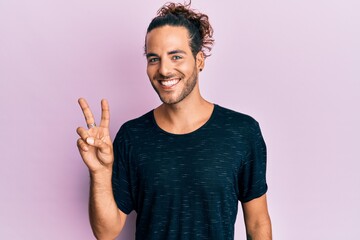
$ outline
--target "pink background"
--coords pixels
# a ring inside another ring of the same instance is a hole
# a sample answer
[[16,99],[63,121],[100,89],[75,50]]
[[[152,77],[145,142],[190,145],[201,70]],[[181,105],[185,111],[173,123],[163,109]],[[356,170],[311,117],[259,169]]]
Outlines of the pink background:
[[[259,121],[268,147],[268,202],[273,224],[274,239],[282,240],[355,239],[359,237],[360,195],[359,158],[360,112],[360,4],[358,0],[329,1],[322,0],[278,1],[208,1],[193,0],[193,6],[208,14],[215,30],[216,45],[200,77],[202,93],[208,99],[219,104],[251,115]],[[1,128],[0,207],[0,239],[93,239],[88,221],[87,208],[89,179],[87,169],[77,152],[75,128],[85,124],[77,100],[79,96],[87,98],[95,114],[99,118],[101,97],[109,100],[112,114],[111,131],[113,137],[121,124],[150,110],[160,103],[147,79],[143,54],[143,43],[146,27],[158,8],[167,1],[144,1],[44,0],[20,1],[0,0],[0,124]],[[131,214],[121,239],[133,239],[135,214]],[[236,226],[236,239],[246,239],[240,210]]]

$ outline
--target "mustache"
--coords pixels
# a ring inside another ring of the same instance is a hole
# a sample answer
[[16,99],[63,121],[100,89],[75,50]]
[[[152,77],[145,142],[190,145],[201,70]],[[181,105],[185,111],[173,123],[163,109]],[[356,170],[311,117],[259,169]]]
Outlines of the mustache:
[[157,74],[156,76],[155,74],[155,79],[160,80],[160,81],[167,80],[173,78],[182,78],[182,76],[177,76],[176,74],[172,74],[166,75],[167,76],[161,74]]

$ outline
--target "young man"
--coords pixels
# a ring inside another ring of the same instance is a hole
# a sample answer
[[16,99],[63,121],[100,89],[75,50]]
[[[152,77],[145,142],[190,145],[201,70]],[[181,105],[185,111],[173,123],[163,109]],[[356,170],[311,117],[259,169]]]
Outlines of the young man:
[[232,111],[207,101],[200,95],[198,75],[204,68],[205,60],[213,42],[212,30],[206,15],[192,11],[188,5],[169,3],[159,10],[157,17],[153,19],[148,28],[145,41],[145,52],[147,60],[147,74],[152,85],[163,103],[155,109],[136,119],[127,122],[120,128],[113,145],[109,135],[109,108],[106,100],[102,100],[102,115],[100,125],[96,127],[93,115],[84,99],[78,99],[89,129],[77,128],[79,136],[78,145],[81,156],[90,170],[91,182],[89,207],[91,227],[97,239],[114,239],[121,231],[125,223],[127,215],[133,210],[137,211],[136,239],[203,239],[224,240],[234,239],[234,228],[238,207],[238,201],[241,201],[246,227],[247,239],[271,240],[271,225],[267,207],[266,196],[267,186],[265,177],[266,167],[266,148],[257,122],[249,116]]

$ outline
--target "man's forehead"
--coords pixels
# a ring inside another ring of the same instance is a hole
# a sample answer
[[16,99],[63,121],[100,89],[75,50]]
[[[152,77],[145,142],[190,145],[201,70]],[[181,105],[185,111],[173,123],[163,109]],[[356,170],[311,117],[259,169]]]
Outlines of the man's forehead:
[[179,50],[186,52],[190,50],[189,43],[188,31],[185,27],[169,26],[162,26],[164,27],[159,27],[152,30],[146,35],[146,44],[147,52],[158,51],[164,51],[169,52]]

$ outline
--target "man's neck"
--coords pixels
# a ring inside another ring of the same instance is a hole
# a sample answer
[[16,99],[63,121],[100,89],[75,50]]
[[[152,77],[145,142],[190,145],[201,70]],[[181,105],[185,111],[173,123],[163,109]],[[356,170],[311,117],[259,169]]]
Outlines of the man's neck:
[[206,123],[209,119],[213,111],[214,105],[203,98],[199,94],[198,98],[186,99],[176,104],[163,104],[154,110],[154,116],[156,121],[160,128],[168,132],[175,134],[184,134],[192,132],[199,128]]

